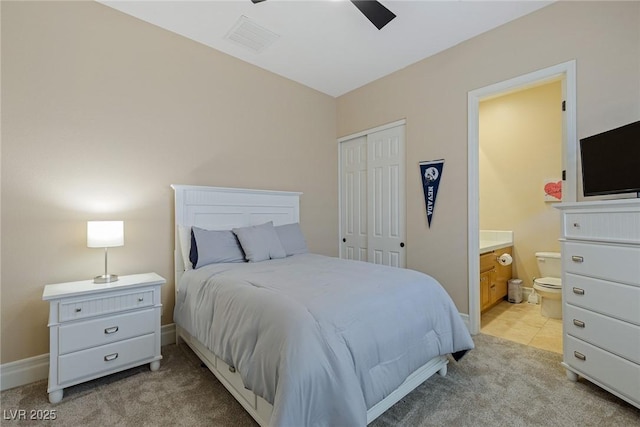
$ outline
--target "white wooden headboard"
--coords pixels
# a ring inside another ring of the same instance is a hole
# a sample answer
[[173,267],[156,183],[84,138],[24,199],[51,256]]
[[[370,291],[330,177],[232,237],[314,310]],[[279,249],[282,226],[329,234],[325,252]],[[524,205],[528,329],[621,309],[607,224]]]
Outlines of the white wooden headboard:
[[270,221],[277,225],[299,222],[299,198],[302,193],[296,192],[261,190],[183,185],[171,185],[175,193],[175,239],[174,252],[175,274],[175,285],[177,290],[184,268],[184,264],[178,230],[180,226],[195,226],[211,230],[229,230],[235,227],[256,225]]

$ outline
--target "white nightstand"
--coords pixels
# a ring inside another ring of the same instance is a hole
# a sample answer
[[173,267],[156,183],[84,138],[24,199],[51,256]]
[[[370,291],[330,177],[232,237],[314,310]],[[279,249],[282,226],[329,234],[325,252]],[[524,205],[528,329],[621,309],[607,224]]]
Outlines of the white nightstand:
[[119,277],[119,281],[103,284],[95,284],[92,280],[46,285],[42,298],[50,303],[49,323],[50,335],[50,365],[48,390],[50,403],[58,403],[63,397],[63,388],[147,363],[152,371],[159,369],[162,356],[160,352],[161,340],[161,286],[167,281],[156,273],[146,273]]

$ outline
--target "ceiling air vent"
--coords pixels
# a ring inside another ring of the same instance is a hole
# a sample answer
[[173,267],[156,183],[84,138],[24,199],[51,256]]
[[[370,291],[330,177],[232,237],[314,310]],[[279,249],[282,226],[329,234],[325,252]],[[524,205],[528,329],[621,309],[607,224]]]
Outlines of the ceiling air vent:
[[227,34],[225,38],[241,45],[257,53],[262,52],[279,38],[279,35],[255,23],[245,16],[243,14]]

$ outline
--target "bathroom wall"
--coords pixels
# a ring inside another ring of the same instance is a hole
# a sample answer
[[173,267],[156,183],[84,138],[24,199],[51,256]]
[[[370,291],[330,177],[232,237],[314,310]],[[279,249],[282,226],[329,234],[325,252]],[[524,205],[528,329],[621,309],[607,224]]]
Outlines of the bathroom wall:
[[539,275],[534,253],[540,251],[559,251],[560,215],[552,202],[546,201],[544,189],[546,183],[560,181],[562,168],[562,113],[561,108],[562,96],[561,81],[554,82],[480,102],[480,228],[488,230],[512,230],[514,234],[514,276],[523,279],[524,286],[532,287],[532,278]]

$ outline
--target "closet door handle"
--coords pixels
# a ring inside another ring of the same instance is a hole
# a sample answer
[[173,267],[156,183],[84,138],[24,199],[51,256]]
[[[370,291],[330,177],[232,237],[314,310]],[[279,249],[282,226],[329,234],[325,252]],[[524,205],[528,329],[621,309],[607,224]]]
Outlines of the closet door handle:
[[346,242],[346,238],[343,238],[342,240],[345,244]]
[[401,248],[404,248],[405,245],[404,242],[401,242],[400,245]]

